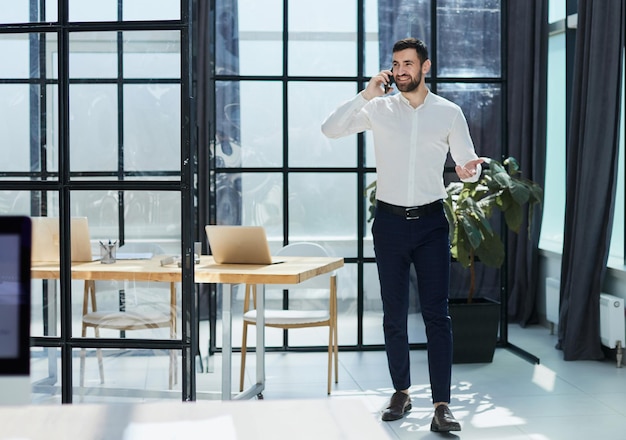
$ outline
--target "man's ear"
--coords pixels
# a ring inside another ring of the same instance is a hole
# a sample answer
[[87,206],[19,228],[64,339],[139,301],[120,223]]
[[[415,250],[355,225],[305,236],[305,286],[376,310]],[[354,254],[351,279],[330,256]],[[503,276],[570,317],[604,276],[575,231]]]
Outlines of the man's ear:
[[430,71],[431,67],[431,63],[430,59],[426,59],[422,65],[422,72],[423,74],[427,74]]

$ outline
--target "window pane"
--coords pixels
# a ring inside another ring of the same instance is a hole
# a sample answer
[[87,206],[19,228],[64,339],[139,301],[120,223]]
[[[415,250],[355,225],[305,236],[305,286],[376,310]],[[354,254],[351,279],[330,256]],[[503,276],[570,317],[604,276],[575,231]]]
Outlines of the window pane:
[[[173,382],[181,384],[182,356],[180,350],[113,348],[102,349],[104,382],[101,382],[96,349],[85,349],[84,374],[84,386],[79,386],[81,373],[80,360],[83,353],[77,347],[70,356],[74,361],[72,368],[72,381],[75,385],[73,393],[73,401],[88,404],[119,402],[123,401],[129,403],[173,401],[180,400],[180,392],[169,390],[169,377],[170,373],[177,377]],[[136,337],[143,334],[152,334],[155,338],[166,339],[170,336],[168,327],[148,330],[137,330],[127,333],[128,337]],[[100,337],[120,337],[120,331],[102,331]],[[148,294],[159,299],[168,292],[154,292],[151,287]],[[81,307],[83,295],[81,291],[74,307]],[[90,328],[86,337],[95,337],[93,332]],[[110,291],[97,296],[107,297],[112,295]],[[149,283],[156,286],[168,283]],[[75,318],[78,324],[80,329],[80,320]]]
[[72,171],[111,171],[117,169],[118,125],[117,86],[104,84],[70,84],[70,144],[71,166]]
[[431,0],[415,0],[401,2],[383,1],[378,2],[378,28],[379,50],[378,68],[374,72],[375,75],[381,68],[389,68],[391,65],[393,44],[398,40],[409,37],[417,38],[425,42],[428,47],[430,47],[431,24]]
[[[45,114],[46,126],[46,145],[43,146],[46,148],[46,166],[48,171],[58,171],[58,141],[59,126],[58,107],[58,85],[54,85],[46,87],[47,93]],[[34,120],[30,122],[33,124]]]
[[[610,245],[609,255],[616,266],[622,268],[625,262],[624,255],[624,245],[625,213],[624,209],[625,203],[625,197],[624,193],[625,179],[624,161],[625,147],[626,120],[625,116],[626,112],[624,103],[621,104],[621,127],[619,139],[618,173],[616,187],[616,191],[612,231]],[[626,90],[625,77],[624,59],[622,59],[622,83],[621,87],[622,91]]]
[[379,29],[378,0],[365,0],[364,9],[365,7],[365,31],[366,35],[365,48],[365,67],[364,71],[367,76],[373,76],[380,71],[379,54]]
[[242,173],[241,183],[242,195],[242,208],[243,216],[241,225],[250,225],[263,226],[266,230],[271,250],[275,251],[281,248],[283,244],[283,189],[282,178],[279,173]]
[[123,20],[142,20],[146,21],[153,20],[180,20],[180,0],[123,0]]
[[89,228],[94,254],[99,254],[98,241],[117,240],[120,236],[120,226],[118,221],[120,209],[124,211],[124,236],[127,243],[138,243],[153,244],[162,249],[163,253],[180,254],[181,217],[180,193],[173,191],[109,191],[72,191],[72,215],[88,218]]
[[129,171],[180,171],[181,145],[181,105],[180,86],[176,84],[162,84],[154,83],[143,85],[128,85],[124,87],[124,168]]
[[70,60],[69,62],[71,78],[113,78],[117,77],[117,32],[80,32],[70,34]]
[[347,255],[335,251],[340,248],[345,248],[347,244],[353,246],[352,250],[349,255],[356,255],[356,232],[355,225],[357,201],[356,196],[356,178],[354,174],[342,173],[289,173],[289,220],[290,232],[289,241],[325,241],[330,249],[338,255]]
[[124,55],[124,77],[129,78],[174,78],[179,79],[181,75],[180,46],[180,33],[176,31],[156,31],[140,32],[123,32],[124,43],[123,47]]
[[549,120],[547,127],[546,171],[544,193],[542,224],[539,244],[541,248],[561,252],[563,244],[565,205],[565,195],[566,169],[565,164],[566,152],[566,86],[566,78],[565,65],[566,51],[565,32],[548,38],[547,109],[547,113]]
[[363,310],[363,343],[366,345],[384,344],[382,325],[382,304],[380,294],[380,287],[376,263],[365,263],[363,267]]
[[289,75],[336,75],[353,76],[357,73],[356,52],[356,2],[338,2],[334,0],[319,0],[315,2],[292,1],[289,10],[289,44],[288,71]]
[[502,153],[502,118],[501,87],[497,84],[478,84],[453,83],[449,84],[440,84],[438,90],[439,94],[460,106],[467,120],[473,142],[478,155],[499,158]]
[[245,81],[240,83],[241,97],[240,96],[241,105],[235,104],[228,104],[224,112],[226,116],[235,127],[241,129],[241,145],[231,144],[232,148],[240,149],[241,165],[245,167],[277,167],[283,164],[283,134],[282,119],[283,113],[282,84],[278,82]]
[[117,21],[117,8],[118,0],[100,0],[95,2],[80,0],[68,0],[69,4],[69,21]]
[[552,23],[566,18],[566,0],[549,0],[548,5],[548,13],[549,15],[548,22]]
[[282,54],[283,50],[283,0],[239,0],[238,4],[239,18],[239,48],[240,74],[245,75],[281,75],[283,70]]
[[438,25],[437,72],[439,76],[466,77],[499,77],[501,73],[501,48],[500,44],[501,26],[501,0],[466,0],[462,2],[455,0],[441,0],[437,2]]
[[356,93],[353,83],[325,83],[290,82],[289,87],[289,167],[356,167],[356,136],[349,136],[334,140],[327,139],[321,132],[321,125],[324,120],[342,101],[352,98]]
[[[35,85],[31,86],[27,84],[0,84],[0,157],[4,158],[0,163],[0,172],[31,171],[31,156],[30,152],[31,144],[31,116],[38,120],[38,114],[31,115],[30,98],[39,96],[39,86]],[[39,161],[33,156],[34,166],[33,172],[39,167]],[[40,139],[39,133],[35,132],[36,139]]]
[[[49,33],[25,33],[21,34],[0,34],[0,57],[4,60],[11,60],[7,62],[0,63],[0,79],[15,79],[56,78],[56,66],[51,64],[53,59],[52,55],[57,53],[57,46],[55,34]],[[43,51],[46,56],[46,60],[48,64],[40,67],[39,62]]]
[[39,7],[40,1],[24,0],[12,0],[3,2],[0,12],[0,24],[27,23],[31,22],[52,21],[57,21],[56,6],[57,0],[45,0],[45,18],[42,11]]
[[[369,196],[370,192],[369,191],[365,197],[365,234],[363,246],[364,257],[374,257],[373,241],[372,234],[373,219],[373,215],[370,210],[372,206],[369,200]],[[366,173],[366,179],[365,186],[366,188],[372,183],[376,180],[376,173]]]

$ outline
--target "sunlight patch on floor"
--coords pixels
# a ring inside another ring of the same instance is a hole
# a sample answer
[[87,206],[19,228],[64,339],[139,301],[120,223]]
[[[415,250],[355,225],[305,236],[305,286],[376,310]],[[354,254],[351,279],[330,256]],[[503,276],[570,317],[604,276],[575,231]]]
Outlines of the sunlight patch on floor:
[[552,392],[554,389],[556,378],[556,373],[550,369],[540,364],[536,364],[534,370],[533,375],[532,382],[548,392]]

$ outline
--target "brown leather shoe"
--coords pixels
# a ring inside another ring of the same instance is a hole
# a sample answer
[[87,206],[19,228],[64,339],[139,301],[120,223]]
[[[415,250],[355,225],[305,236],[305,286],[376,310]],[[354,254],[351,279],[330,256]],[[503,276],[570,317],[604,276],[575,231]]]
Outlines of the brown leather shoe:
[[436,407],[434,416],[431,425],[431,431],[438,432],[460,431],[461,427],[458,421],[455,419],[447,405],[442,404]]
[[408,411],[412,408],[411,400],[408,394],[404,393],[400,391],[396,391],[391,397],[389,405],[382,415],[382,421],[390,421],[397,420],[403,417],[404,413]]

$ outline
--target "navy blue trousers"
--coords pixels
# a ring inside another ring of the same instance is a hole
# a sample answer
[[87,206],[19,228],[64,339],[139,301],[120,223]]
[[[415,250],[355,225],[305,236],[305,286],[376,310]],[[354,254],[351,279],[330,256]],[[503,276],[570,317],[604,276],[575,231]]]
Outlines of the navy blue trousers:
[[448,303],[450,268],[449,227],[442,207],[440,211],[410,220],[378,208],[372,228],[374,247],[379,276],[383,309],[383,326],[386,351],[391,379],[395,390],[409,389],[411,382],[407,322],[409,306],[409,276],[411,263],[415,267],[422,314],[426,330],[428,363],[433,402],[450,402],[452,351],[452,337]]

